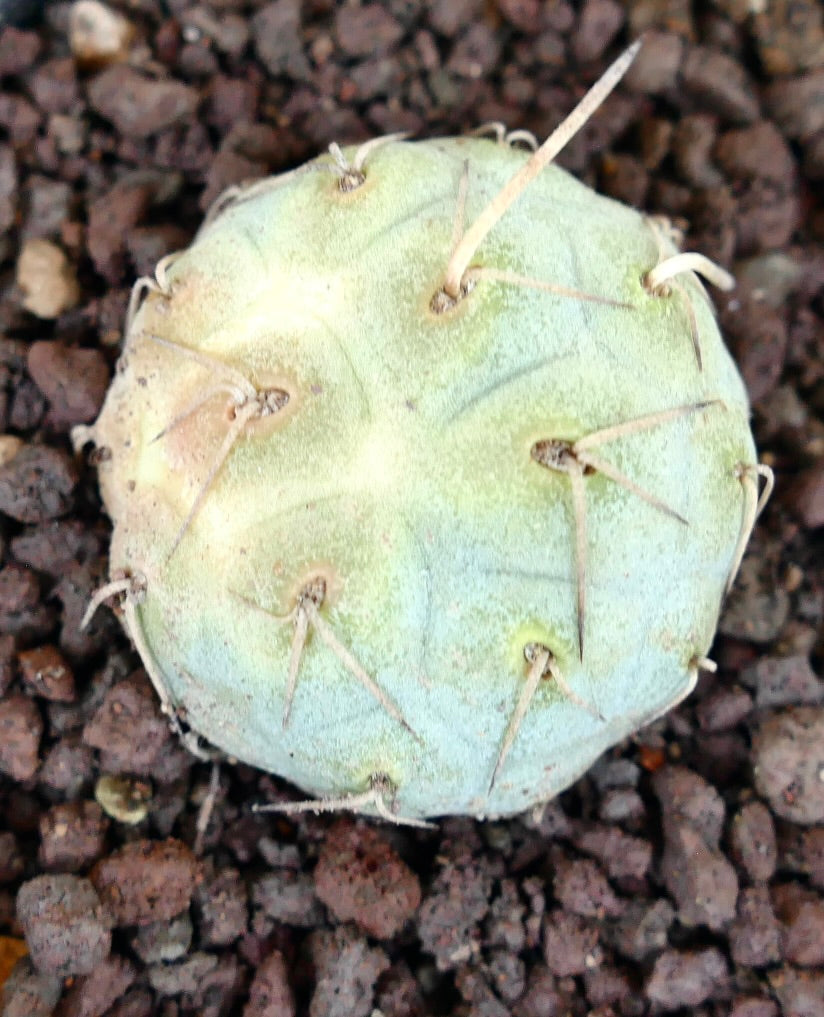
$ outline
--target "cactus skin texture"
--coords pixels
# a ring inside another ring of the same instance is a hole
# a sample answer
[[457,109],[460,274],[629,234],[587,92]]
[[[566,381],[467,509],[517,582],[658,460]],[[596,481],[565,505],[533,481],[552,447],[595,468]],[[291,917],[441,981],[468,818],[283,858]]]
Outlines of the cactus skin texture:
[[[103,497],[114,524],[109,592],[124,592],[125,621],[169,713],[232,756],[284,777],[312,795],[317,808],[340,804],[406,822],[445,814],[510,815],[548,799],[569,785],[607,748],[688,695],[711,644],[722,598],[754,521],[758,471],[745,389],[722,341],[710,302],[694,273],[672,260],[677,251],[656,221],[593,192],[554,165],[543,169],[478,244],[455,300],[444,292],[445,272],[458,240],[531,155],[517,146],[478,137],[413,142],[391,139],[362,151],[347,149],[236,194],[211,216],[189,249],[162,263],[155,281],[142,281],[121,361],[100,418],[85,436],[107,450],[98,467]],[[649,274],[659,265],[675,265],[669,283]]]

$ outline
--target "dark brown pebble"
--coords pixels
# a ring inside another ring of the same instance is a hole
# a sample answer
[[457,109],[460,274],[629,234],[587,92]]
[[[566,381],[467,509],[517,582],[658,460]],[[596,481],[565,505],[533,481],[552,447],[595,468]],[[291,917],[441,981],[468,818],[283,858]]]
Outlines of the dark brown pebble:
[[824,1017],[824,972],[799,970],[786,966],[769,974],[770,986],[781,1007],[782,1017]]
[[310,65],[304,50],[304,44],[301,26],[301,0],[276,0],[263,6],[250,21],[251,33],[257,57],[273,77],[284,75],[297,80],[304,80],[310,76]]
[[384,52],[400,40],[403,35],[403,27],[381,3],[368,3],[357,7],[346,5],[338,7],[335,15],[334,30],[337,43],[347,56],[362,57]]
[[735,998],[728,1017],[777,1017],[778,1012],[776,1003],[772,1000],[761,996],[744,996]]
[[76,978],[65,993],[56,1012],[54,1017],[102,1017],[117,1000],[121,998],[135,980],[136,971],[133,965],[125,958],[112,954],[94,969],[90,974]]
[[804,967],[819,967],[824,965],[824,901],[820,894],[797,883],[790,883],[772,888],[772,898],[776,913],[782,924],[782,943],[784,959],[792,964]]
[[163,841],[143,840],[126,844],[98,863],[92,870],[90,877],[105,904],[109,907],[117,926],[141,925],[174,917],[188,906],[198,880],[198,863],[192,851],[182,842],[171,838]]
[[632,836],[615,826],[603,824],[588,824],[575,832],[574,843],[582,851],[599,859],[611,879],[619,880],[628,878],[640,881],[647,875],[652,859],[653,849],[649,842],[641,838]]
[[6,884],[16,881],[23,873],[25,865],[24,859],[14,834],[10,831],[0,832],[0,884]]
[[468,859],[464,864],[448,862],[437,875],[419,910],[418,933],[425,950],[434,955],[439,970],[449,970],[468,958],[478,934],[477,927],[488,911],[492,885],[491,878],[485,867]]
[[195,901],[198,918],[198,928],[202,942],[208,946],[225,946],[235,941],[247,931],[249,916],[246,885],[237,869],[227,868],[206,877],[196,891]]
[[720,951],[714,947],[692,952],[672,950],[666,950],[656,958],[652,973],[645,986],[645,993],[650,1000],[663,1010],[676,1010],[686,1006],[698,1006],[709,999],[723,998],[727,991],[728,971],[726,962]]
[[741,671],[741,682],[755,689],[756,697],[756,706],[760,708],[774,706],[816,704],[824,701],[824,684],[812,668],[809,658],[805,653],[785,657],[763,656]]
[[0,29],[0,76],[6,76],[17,75],[29,70],[35,63],[40,53],[42,41],[39,35],[34,32],[22,30],[12,26],[8,26]]
[[19,781],[26,781],[36,773],[39,762],[39,746],[43,731],[43,722],[38,708],[30,698],[20,693],[14,693],[0,700],[0,771]]
[[606,924],[605,930],[609,944],[620,953],[629,958],[639,962],[664,949],[668,942],[668,933],[675,919],[675,912],[670,902],[663,898],[653,901],[639,899],[630,901],[623,916],[615,922]]
[[658,31],[651,29],[646,36],[642,47],[624,79],[627,87],[635,91],[648,94],[666,93],[675,86],[684,54],[684,43],[682,38],[675,33]]
[[757,882],[769,880],[774,873],[777,860],[777,851],[775,831],[771,814],[764,804],[755,800],[742,806],[731,822],[729,836],[731,853],[736,862],[744,869],[751,880]]
[[51,872],[76,872],[91,865],[104,853],[109,822],[99,805],[91,800],[58,804],[41,814],[40,822],[40,845],[38,860],[44,870]]
[[12,459],[0,468],[0,511],[22,523],[40,523],[66,514],[73,506],[75,488],[78,482],[77,470],[71,457],[64,450],[40,445],[25,445]]
[[218,959],[214,954],[197,951],[178,963],[167,964],[163,963],[155,964],[149,967],[147,973],[150,985],[160,996],[175,996],[184,993],[190,995],[196,994],[204,979],[217,967]]
[[309,1008],[309,1017],[368,1017],[373,1009],[375,984],[378,978],[390,965],[385,953],[379,948],[369,946],[367,941],[349,926],[341,926],[332,931],[318,929],[309,934],[308,945],[316,975],[316,981]]
[[106,362],[99,350],[65,346],[56,341],[36,341],[30,348],[27,364],[30,375],[49,402],[49,420],[56,427],[60,428],[92,421],[99,413],[109,382],[109,370]]
[[768,888],[762,884],[742,890],[739,898],[736,917],[729,930],[730,948],[733,961],[743,967],[763,967],[777,962],[781,959],[780,932],[770,899]]
[[21,678],[32,693],[45,699],[57,702],[73,702],[75,698],[75,687],[73,671],[58,649],[51,645],[46,645],[22,652],[17,656]]
[[681,82],[684,89],[702,109],[706,109],[735,124],[747,124],[758,118],[759,108],[753,86],[742,66],[730,56],[708,47],[696,46],[688,51],[681,70]]
[[801,850],[804,872],[808,875],[812,885],[824,890],[824,826],[802,831]]
[[106,752],[108,771],[150,775],[155,762],[171,736],[168,721],[161,712],[157,695],[142,669],[116,683],[105,695],[102,703],[83,728],[83,741],[88,745]]
[[38,775],[38,782],[45,790],[47,795],[52,798],[58,795],[71,799],[77,796],[82,790],[84,786],[91,783],[94,760],[92,749],[76,741],[74,737],[63,737],[47,750]]
[[566,910],[581,916],[599,918],[619,916],[623,910],[621,902],[614,892],[597,862],[590,859],[568,859],[561,857],[556,860],[553,881],[554,896]]
[[792,707],[784,710],[767,712],[760,721],[753,736],[752,757],[756,789],[766,798],[777,815],[796,823],[809,824],[824,823],[824,764],[821,757],[821,746],[824,742],[824,709],[817,707]]
[[788,494],[790,502],[806,528],[811,530],[819,527],[824,526],[824,459],[820,459],[812,466],[800,473]]
[[661,867],[661,872],[665,885],[678,904],[678,918],[686,926],[705,925],[716,931],[723,929],[734,917],[738,892],[738,881],[734,868],[721,852],[707,844],[698,830],[685,821],[670,820],[665,826],[665,844]]
[[626,16],[625,6],[613,0],[585,0],[579,15],[577,27],[572,39],[572,52],[577,62],[584,63],[600,59],[622,27]]
[[51,608],[41,601],[39,581],[31,570],[12,564],[0,570],[0,629],[26,642],[44,638],[52,629],[54,622],[54,614]]
[[41,875],[23,884],[17,894],[17,915],[23,929],[34,965],[39,971],[64,977],[71,975],[88,974],[110,954],[112,919],[90,881],[73,875]]
[[131,941],[132,948],[143,963],[147,965],[152,964],[174,962],[179,960],[187,954],[191,946],[193,934],[193,925],[188,911],[184,911],[170,920],[164,920],[140,926]]
[[311,927],[320,922],[323,910],[315,895],[314,883],[310,875],[287,868],[283,868],[255,880],[252,889],[252,898],[256,913],[260,913],[279,922],[300,927]]
[[294,1017],[296,1011],[294,996],[289,983],[287,965],[282,953],[275,949],[258,965],[249,992],[249,999],[243,1011],[243,1017]]
[[794,139],[807,140],[824,128],[824,68],[800,77],[780,80],[768,86],[765,93],[765,104],[770,115],[787,138]]
[[341,922],[353,920],[363,932],[380,939],[393,937],[415,913],[421,901],[420,883],[414,872],[405,864],[383,835],[372,826],[342,818],[328,831],[314,871],[315,889],[318,897]]
[[722,311],[721,320],[727,339],[735,354],[751,400],[756,403],[773,391],[779,383],[784,365],[788,339],[786,326],[782,317],[765,303],[746,294],[742,294],[727,301]]
[[103,537],[99,530],[91,530],[78,520],[69,519],[47,522],[39,526],[27,528],[10,541],[11,554],[15,560],[57,580],[71,564],[98,557],[102,553]]
[[558,977],[581,975],[587,970],[600,964],[603,958],[603,950],[599,941],[599,922],[559,909],[548,912],[543,921],[543,951],[545,963],[551,972]]
[[2,1013],[3,1017],[52,1017],[63,988],[62,979],[54,975],[37,971],[32,964],[30,957],[25,957],[17,963],[3,986],[0,1001],[3,1005]]
[[153,80],[120,63],[104,71],[92,79],[88,86],[88,101],[92,110],[111,121],[126,138],[147,138],[171,126],[192,119],[198,105],[198,93],[194,88],[172,80]]

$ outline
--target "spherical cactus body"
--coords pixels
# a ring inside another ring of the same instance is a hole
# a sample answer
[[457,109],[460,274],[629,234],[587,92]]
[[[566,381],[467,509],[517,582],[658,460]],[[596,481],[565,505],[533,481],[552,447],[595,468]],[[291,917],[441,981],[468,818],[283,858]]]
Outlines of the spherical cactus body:
[[300,170],[252,186],[222,201],[191,245],[138,287],[120,367],[91,436],[99,448],[101,490],[113,523],[110,590],[124,592],[124,618],[169,713],[226,753],[289,779],[315,800],[411,821],[444,814],[514,814],[565,789],[606,748],[667,709],[690,691],[712,641],[724,591],[739,562],[756,512],[757,469],[745,391],[719,333],[712,307],[693,269],[713,274],[702,258],[678,254],[663,224],[594,192],[506,140],[468,137],[415,142],[393,139],[324,156]]

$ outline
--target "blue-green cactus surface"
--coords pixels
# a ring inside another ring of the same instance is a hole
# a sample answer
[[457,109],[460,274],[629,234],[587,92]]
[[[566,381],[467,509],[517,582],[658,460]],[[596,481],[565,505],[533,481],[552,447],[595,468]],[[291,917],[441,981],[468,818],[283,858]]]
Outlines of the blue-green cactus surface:
[[723,593],[748,535],[755,459],[744,387],[723,342],[703,286],[686,268],[665,284],[648,274],[676,254],[661,224],[592,191],[553,165],[543,170],[480,241],[457,292],[444,293],[445,273],[458,240],[531,155],[528,151],[481,137],[412,142],[391,139],[359,153],[350,148],[234,195],[213,216],[188,250],[163,265],[131,322],[119,371],[91,436],[111,453],[99,466],[103,496],[114,523],[110,568],[127,592],[126,621],[167,708],[229,755],[285,777],[313,798],[410,820],[446,814],[512,815],[565,789],[605,749],[686,695],[712,642]]

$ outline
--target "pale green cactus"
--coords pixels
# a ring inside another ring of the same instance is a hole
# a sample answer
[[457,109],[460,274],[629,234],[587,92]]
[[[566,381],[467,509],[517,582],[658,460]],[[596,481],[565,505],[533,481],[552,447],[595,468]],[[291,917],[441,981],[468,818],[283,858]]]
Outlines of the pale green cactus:
[[443,814],[510,815],[552,797],[580,775],[603,750],[672,706],[691,690],[711,644],[725,588],[737,569],[758,509],[758,467],[745,393],[696,272],[725,287],[730,277],[699,255],[679,254],[665,225],[597,194],[548,162],[615,84],[635,51],[628,51],[544,146],[532,155],[505,138],[453,138],[411,143],[394,137],[324,156],[300,170],[233,193],[215,209],[193,244],[136,285],[123,356],[100,419],[80,436],[108,450],[100,465],[101,492],[114,523],[110,583],[96,600],[121,592],[125,622],[169,714],[232,756],[282,776],[313,796],[297,808],[351,807],[406,822]]

